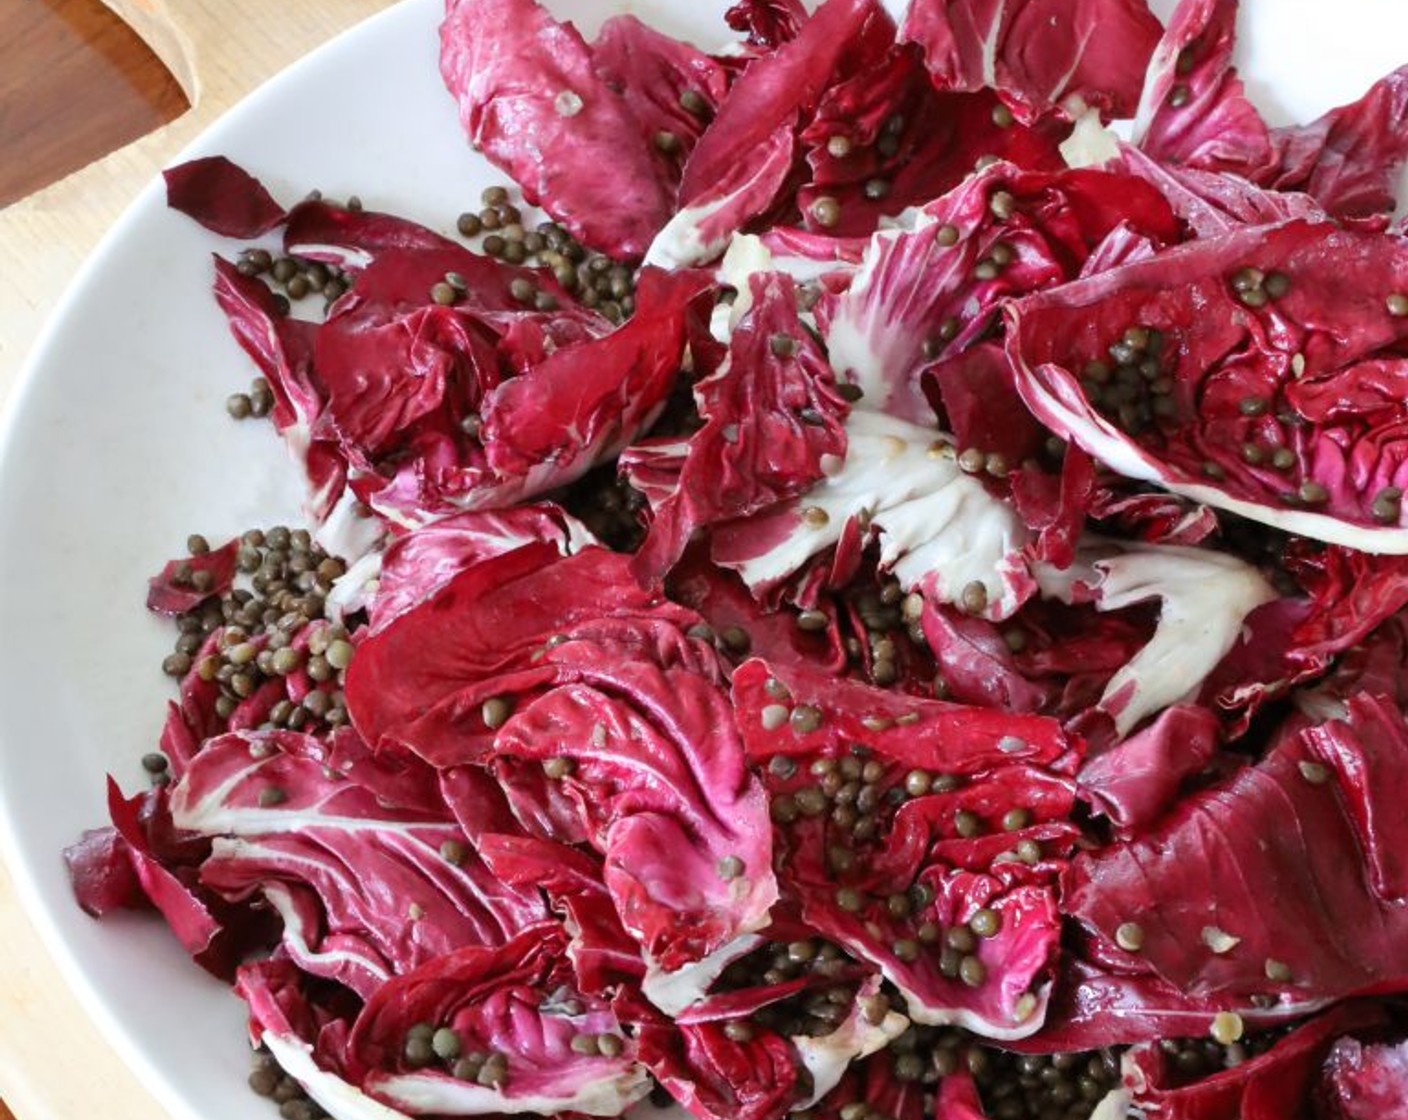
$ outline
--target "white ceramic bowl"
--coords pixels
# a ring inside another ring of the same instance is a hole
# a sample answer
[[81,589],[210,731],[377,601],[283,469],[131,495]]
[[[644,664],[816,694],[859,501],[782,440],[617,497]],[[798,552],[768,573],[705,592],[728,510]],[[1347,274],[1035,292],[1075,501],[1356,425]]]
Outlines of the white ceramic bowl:
[[[173,634],[143,610],[145,580],[196,531],[219,540],[250,526],[297,518],[296,476],[267,425],[229,421],[221,402],[254,374],[209,295],[210,253],[234,248],[165,208],[160,184],[152,184],[111,232],[56,311],[21,380],[0,439],[0,837],[25,903],[87,1008],[141,1078],[177,1117],[270,1120],[270,1106],[248,1093],[241,1002],[190,962],[154,916],[120,915],[95,923],[74,905],[59,853],[84,829],[105,823],[104,775],[112,772],[129,791],[142,783],[139,757],[154,746],[170,688],[157,668]],[[402,213],[450,234],[455,219],[497,175],[465,143],[437,69],[439,0],[407,0],[314,53],[253,95],[198,141],[187,155],[226,154],[262,178],[278,198],[291,202],[316,185],[334,197],[358,193],[369,207]],[[1275,123],[1307,118],[1350,98],[1408,56],[1408,10],[1396,0],[1248,0],[1243,18],[1243,61],[1251,91]],[[554,7],[592,33],[604,16],[622,8],[708,47],[720,41],[722,0],[560,0]],[[1155,0],[1163,16],[1172,0]]]

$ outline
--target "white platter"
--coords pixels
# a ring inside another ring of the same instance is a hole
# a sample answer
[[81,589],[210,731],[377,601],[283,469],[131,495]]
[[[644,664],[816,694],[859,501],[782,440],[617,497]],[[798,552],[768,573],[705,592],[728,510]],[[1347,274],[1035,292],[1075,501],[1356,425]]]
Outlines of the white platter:
[[[241,1003],[190,963],[156,919],[124,914],[97,924],[72,902],[60,853],[82,830],[105,822],[104,775],[110,772],[130,791],[143,781],[137,759],[155,744],[170,686],[157,670],[172,632],[143,611],[145,581],[195,530],[220,540],[249,526],[298,518],[294,475],[267,425],[231,423],[221,402],[253,376],[209,295],[210,253],[234,248],[166,209],[159,184],[152,184],[105,240],[55,313],[28,363],[0,436],[0,839],[26,905],[90,1013],[161,1102],[182,1120],[271,1120],[273,1110],[246,1090]],[[261,177],[279,199],[291,202],[316,185],[335,198],[357,192],[369,206],[408,215],[445,232],[496,175],[465,144],[436,66],[439,0],[407,0],[303,60],[245,101],[186,154],[226,154]],[[1354,96],[1408,55],[1408,10],[1396,0],[1248,0],[1242,23],[1243,63],[1252,93],[1275,124],[1307,118]],[[720,0],[560,0],[553,8],[593,31],[604,15],[623,9],[707,47],[720,41]],[[1166,16],[1172,0],[1157,0],[1155,9]]]

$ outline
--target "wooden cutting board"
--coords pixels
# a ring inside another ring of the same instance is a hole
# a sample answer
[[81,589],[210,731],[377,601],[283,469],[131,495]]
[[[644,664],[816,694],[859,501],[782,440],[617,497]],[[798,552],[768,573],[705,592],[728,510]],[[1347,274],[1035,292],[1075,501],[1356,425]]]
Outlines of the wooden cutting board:
[[[175,153],[258,84],[338,33],[391,4],[389,0],[133,0],[103,0],[148,43],[185,91],[192,108],[169,124],[63,180],[0,211],[0,409],[11,392],[24,359],[44,321],[85,257],[139,191]],[[0,859],[0,1120],[6,1120],[7,1106],[17,1120],[68,1120],[95,1115],[110,1120],[158,1120],[167,1114],[137,1082],[81,1008],[19,904],[8,873]]]

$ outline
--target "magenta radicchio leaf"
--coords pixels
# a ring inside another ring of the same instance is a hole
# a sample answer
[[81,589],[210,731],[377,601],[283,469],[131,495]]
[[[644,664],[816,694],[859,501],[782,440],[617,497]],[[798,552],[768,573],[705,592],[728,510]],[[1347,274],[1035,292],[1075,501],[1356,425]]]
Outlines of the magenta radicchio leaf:
[[927,607],[920,621],[943,677],[948,699],[1014,713],[1050,715],[1068,722],[1093,707],[1116,672],[1132,660],[1149,639],[1154,625],[1144,609],[1136,608],[1100,614],[1090,605],[1073,606],[1051,600],[1034,599],[1004,623],[998,624],[948,606]]
[[764,49],[773,49],[795,36],[800,26],[809,16],[800,0],[739,0],[724,14],[728,25],[736,31],[747,34],[750,43]]
[[254,238],[283,223],[285,212],[258,180],[222,155],[191,160],[163,171],[168,205],[194,219],[207,229],[228,237]]
[[788,1112],[803,1094],[798,1082],[799,1059],[789,1041],[771,1030],[756,1031],[748,1040],[734,1041],[722,1024],[705,1023],[677,1028],[649,1025],[640,1030],[640,1058],[659,1082],[698,1120],[771,1120]]
[[[349,1046],[357,1062],[368,1070],[361,1087],[370,1095],[410,1114],[580,1113],[591,1116],[617,1116],[649,1091],[649,1079],[609,1005],[573,989],[563,955],[567,938],[558,925],[529,926],[501,946],[457,948],[381,985],[367,1002],[353,1029]],[[443,1024],[458,1033],[464,1052],[508,1055],[508,1070],[500,1082],[456,1078],[448,1069],[426,1068],[406,1059],[405,1038],[417,1023]],[[615,1036],[619,1044],[614,1054],[584,1054],[572,1044],[582,1034]]]
[[248,1004],[250,1043],[267,1048],[283,1073],[295,1079],[312,1098],[326,1108],[339,1112],[379,1108],[349,1081],[347,1038],[361,1003],[343,989],[312,979],[287,958],[270,958],[243,965],[237,973],[235,991]]
[[228,321],[232,333],[268,383],[275,401],[269,416],[296,461],[300,462],[309,481],[308,511],[317,520],[326,518],[344,491],[347,466],[345,456],[334,438],[313,435],[325,407],[327,394],[312,365],[317,325],[281,314],[272,291],[257,278],[243,276],[233,264],[216,257],[215,297]]
[[371,742],[401,741],[437,766],[489,765],[505,788],[556,801],[586,841],[605,857],[605,881],[622,922],[644,947],[650,963],[671,972],[762,926],[776,894],[766,805],[760,788],[748,771],[720,683],[721,668],[712,647],[683,633],[699,616],[639,589],[628,572],[629,558],[593,547],[564,559],[550,545],[535,545],[475,565],[363,643],[347,680],[349,711]]
[[1184,791],[1184,785],[1208,768],[1220,745],[1221,727],[1215,715],[1206,708],[1190,705],[1166,709],[1154,722],[1112,749],[1088,761],[1078,776],[1082,797],[1113,823],[1118,837],[1125,840],[1148,830],[1173,806]]
[[272,940],[267,916],[234,908],[199,882],[198,869],[210,850],[206,838],[181,835],[172,822],[167,788],[161,787],[125,799],[115,781],[108,779],[108,811],[113,827],[92,832],[65,852],[65,860],[80,902],[89,913],[100,915],[116,907],[139,909],[149,905],[159,911],[185,950],[207,971],[227,980],[244,954],[264,947]]
[[[1074,804],[1074,784],[1066,776],[1076,763],[1076,747],[1053,721],[906,697],[803,669],[773,666],[754,659],[733,674],[734,698],[750,757],[769,775],[779,845],[786,854],[779,864],[785,894],[798,900],[804,921],[881,971],[907,996],[909,1017],[925,1023],[956,1023],[997,1038],[1025,1037],[1040,1028],[1059,936],[1053,876],[1078,831],[1066,820]],[[984,941],[967,982],[942,975],[934,954],[911,954],[895,946],[920,937],[919,926],[928,921],[944,929],[968,922],[979,909],[995,913],[993,936]],[[863,837],[807,810],[819,772],[834,769],[843,785],[847,769],[857,769],[856,813],[869,814],[872,825]],[[889,910],[886,898],[907,893],[922,902],[900,918]],[[1036,856],[1031,864],[1009,854],[1024,840]],[[1015,829],[986,836],[988,822],[1004,821]],[[865,749],[864,764],[849,749],[858,743]],[[954,823],[961,818],[976,821],[972,829]],[[836,863],[838,846],[847,857]],[[843,895],[856,894],[855,907]]]
[[219,548],[166,562],[160,573],[150,579],[146,605],[148,610],[161,614],[174,616],[191,610],[209,598],[225,595],[232,586],[240,542],[235,538]]
[[889,39],[888,21],[874,0],[826,0],[801,26],[797,35],[748,67],[731,88],[712,123],[686,165],[679,193],[682,206],[696,206],[717,193],[717,185],[732,178],[735,166],[769,145],[780,130],[790,139],[799,110],[813,109],[845,60],[877,45],[880,36]]
[[[1403,817],[1387,798],[1408,776],[1408,729],[1401,714],[1380,699],[1362,694],[1345,702],[1342,718],[1296,733],[1305,721],[1291,724],[1260,763],[1244,768],[1213,789],[1187,798],[1136,839],[1076,857],[1066,878],[1064,909],[1080,921],[1105,958],[1129,975],[1156,977],[1193,1002],[1229,1000],[1250,1020],[1292,1016],[1310,1006],[1363,992],[1398,989],[1408,981],[1401,903],[1408,885],[1401,854],[1405,849]],[[1117,929],[1132,921],[1142,929],[1140,952],[1124,952]],[[1182,900],[1176,909],[1161,902],[1174,896]]]
[[632,101],[596,69],[593,49],[571,23],[560,24],[534,0],[453,0],[441,29],[441,71],[446,85],[458,102],[461,120],[471,143],[515,178],[530,203],[539,203],[582,242],[618,258],[640,258],[673,210],[679,168],[658,148]]
[[1075,278],[1090,252],[1123,222],[1161,244],[1177,240],[1177,226],[1167,203],[1151,188],[1131,178],[1087,170],[1045,174],[999,163],[927,206],[909,224],[876,233],[850,286],[842,293],[824,296],[817,311],[835,370],[853,379],[864,392],[863,405],[914,423],[930,423],[934,414],[920,384],[920,371],[937,356],[957,354],[983,335],[990,325],[989,312],[1002,300]]
[[943,90],[995,89],[1028,119],[1060,106],[1076,116],[1084,107],[1098,107],[1105,116],[1130,116],[1137,104],[1147,62],[1159,39],[1161,27],[1142,0],[925,0],[910,0],[902,6],[901,37],[922,45],[933,80]]
[[1358,101],[1331,110],[1309,125],[1270,129],[1245,95],[1243,84],[1231,64],[1238,0],[1182,0],[1152,60],[1134,137],[1145,153],[1162,164],[1233,174],[1278,191],[1305,192],[1335,217],[1380,223],[1393,210],[1399,169],[1408,153],[1408,67],[1398,69],[1375,84]]
[[[1408,556],[1374,556],[1337,546],[1317,547],[1313,541],[1293,540],[1282,552],[1283,567],[1300,587],[1301,594],[1283,599],[1249,615],[1243,638],[1209,679],[1204,695],[1221,709],[1254,711],[1292,686],[1322,675],[1335,658],[1368,639],[1382,624],[1408,603]],[[1374,690],[1388,693],[1395,690],[1380,688]]]
[[545,913],[535,893],[521,894],[506,887],[471,856],[453,865],[441,855],[442,844],[464,841],[455,823],[399,806],[376,781],[376,771],[360,765],[348,776],[327,767],[320,744],[294,732],[235,732],[209,741],[171,791],[172,818],[178,828],[213,840],[212,852],[201,868],[201,883],[236,902],[258,891],[284,922],[283,947],[305,972],[338,980],[366,998],[393,977],[464,944],[495,945]]
[[[772,272],[749,277],[749,307],[732,330],[727,359],[715,374],[696,385],[695,396],[704,425],[685,442],[677,476],[667,494],[652,501],[653,517],[648,534],[632,568],[647,584],[656,584],[682,555],[693,533],[719,521],[746,516],[767,506],[802,493],[823,476],[823,459],[846,455],[844,421],[849,409],[837,390],[836,380],[822,349],[799,319],[795,284],[785,276]],[[623,470],[630,477],[632,456],[623,456]]]
[[1344,1032],[1379,1026],[1386,1019],[1381,1008],[1351,1002],[1310,1020],[1237,1066],[1191,1082],[1159,1044],[1142,1044],[1130,1050],[1125,1057],[1126,1082],[1132,1085],[1131,1102],[1152,1114],[1172,1120],[1284,1120],[1288,1117],[1306,1115],[1305,1108],[1311,1098],[1332,1040]]
[[518,708],[495,742],[495,770],[511,785],[518,767],[538,768],[558,758],[571,760],[572,773],[561,781],[564,793],[579,809],[591,843],[606,859],[604,877],[623,924],[643,944],[649,959],[668,972],[699,959],[760,926],[776,896],[766,804],[760,787],[749,776],[724,697],[716,686],[693,673],[658,669],[644,664],[616,669],[598,668],[603,652],[586,644],[578,651],[570,641],[553,652],[582,659],[580,684],[565,684]]
[[[705,277],[647,271],[640,277],[635,315],[614,331],[602,317],[574,305],[546,274],[502,265],[459,248],[384,252],[366,269],[317,334],[315,371],[326,390],[326,408],[312,434],[334,439],[354,469],[353,488],[363,501],[399,520],[433,518],[464,508],[498,508],[565,484],[614,454],[659,415],[683,355],[689,303],[708,283]],[[525,311],[509,290],[514,280],[530,279],[566,304],[556,312]],[[428,292],[449,271],[461,274],[471,291],[454,307],[435,304]],[[551,408],[526,407],[522,401],[549,398]]]
[[580,848],[534,837],[488,833],[476,837],[477,851],[496,876],[518,889],[540,889],[546,894],[572,936],[567,949],[580,991],[597,996],[616,990],[623,984],[640,984],[646,973],[639,946],[624,929],[603,877],[602,860]]
[[458,574],[478,563],[534,543],[553,543],[564,555],[592,541],[586,528],[554,504],[516,506],[500,511],[469,511],[448,517],[391,541],[381,559],[375,598],[372,604],[372,631],[377,631],[407,611],[423,603]]
[[1121,144],[1118,156],[1106,165],[1108,170],[1123,172],[1143,179],[1162,193],[1178,217],[1195,237],[1214,237],[1247,225],[1272,225],[1293,219],[1328,220],[1329,216],[1321,205],[1308,195],[1290,191],[1276,191],[1261,187],[1234,173],[1202,170],[1160,163],[1138,148]]
[[908,206],[925,204],[960,184],[981,161],[1003,160],[1031,170],[1057,171],[1065,166],[1053,137],[1014,121],[993,92],[943,93],[933,88],[919,49],[910,44],[889,49],[825,91],[810,121],[799,136],[811,174],[810,181],[798,190],[797,201],[808,227],[838,236],[870,234],[882,216],[899,214]]
[[1135,128],[1135,139],[1141,150],[1159,164],[1231,172],[1254,182],[1264,182],[1275,169],[1275,158],[1268,129],[1258,112],[1245,97],[1243,84],[1231,64],[1238,0],[1182,0],[1152,58]]
[[[1408,250],[1390,240],[1318,223],[1290,222],[1280,227],[1248,229],[1179,248],[1024,300],[1007,308],[1008,350],[1023,400],[1044,423],[1126,477],[1148,481],[1205,504],[1305,536],[1379,553],[1408,551],[1396,496],[1408,482],[1403,452],[1405,357],[1408,320],[1392,314],[1387,298],[1408,288]],[[1155,379],[1135,382],[1111,367],[1137,369],[1145,362]]]

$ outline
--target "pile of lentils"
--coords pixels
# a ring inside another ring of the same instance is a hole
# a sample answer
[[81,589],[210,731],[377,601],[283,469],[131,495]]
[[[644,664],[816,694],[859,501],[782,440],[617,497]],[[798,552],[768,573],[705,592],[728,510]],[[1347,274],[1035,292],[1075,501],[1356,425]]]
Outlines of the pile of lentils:
[[[614,323],[622,322],[635,311],[635,277],[631,268],[603,254],[587,249],[556,222],[542,221],[531,229],[524,225],[522,209],[513,200],[512,188],[505,185],[494,185],[481,192],[482,209],[460,214],[455,227],[464,238],[478,238],[481,253],[509,264],[537,266],[551,270],[558,284],[585,306],[594,309]],[[541,310],[553,310],[557,305],[553,296],[526,284],[511,290],[516,300]],[[431,291],[432,298],[441,303],[452,304],[463,290],[452,275]]]
[[249,1086],[253,1092],[276,1103],[282,1120],[325,1120],[329,1114],[310,1097],[296,1080],[284,1073],[273,1055],[263,1046],[254,1052],[252,1067],[247,1080]]
[[1095,1106],[1120,1083],[1118,1054],[1112,1050],[1046,1055],[1021,1055],[988,1046],[976,1045],[960,1032],[948,1031],[942,1034],[933,1053],[941,1075],[966,1065],[973,1076],[988,1116],[995,1120],[1087,1120]]
[[1159,421],[1171,421],[1179,411],[1172,393],[1176,382],[1165,371],[1161,358],[1165,336],[1159,331],[1135,323],[1126,328],[1117,340],[1107,348],[1108,360],[1096,359],[1087,363],[1080,375],[1081,386],[1093,406],[1130,436],[1138,436]]
[[[335,580],[347,570],[344,561],[327,553],[306,530],[277,526],[266,531],[253,528],[242,535],[237,555],[236,585],[224,594],[211,595],[194,608],[175,617],[178,634],[173,652],[163,658],[162,669],[170,677],[183,678],[193,671],[201,681],[219,683],[213,712],[220,721],[226,721],[241,701],[254,694],[264,683],[304,669],[316,685],[299,704],[284,698],[273,705],[264,728],[316,732],[344,725],[348,719],[341,685],[355,650],[346,626],[325,619],[325,602]],[[178,565],[172,583],[200,590],[211,581],[209,574]],[[167,780],[167,758],[158,752],[145,756],[143,766],[159,785]],[[207,538],[197,534],[187,538],[187,550],[192,557],[204,556],[211,550]],[[306,630],[306,648],[294,648]],[[206,649],[211,635],[219,631],[213,647]]]

